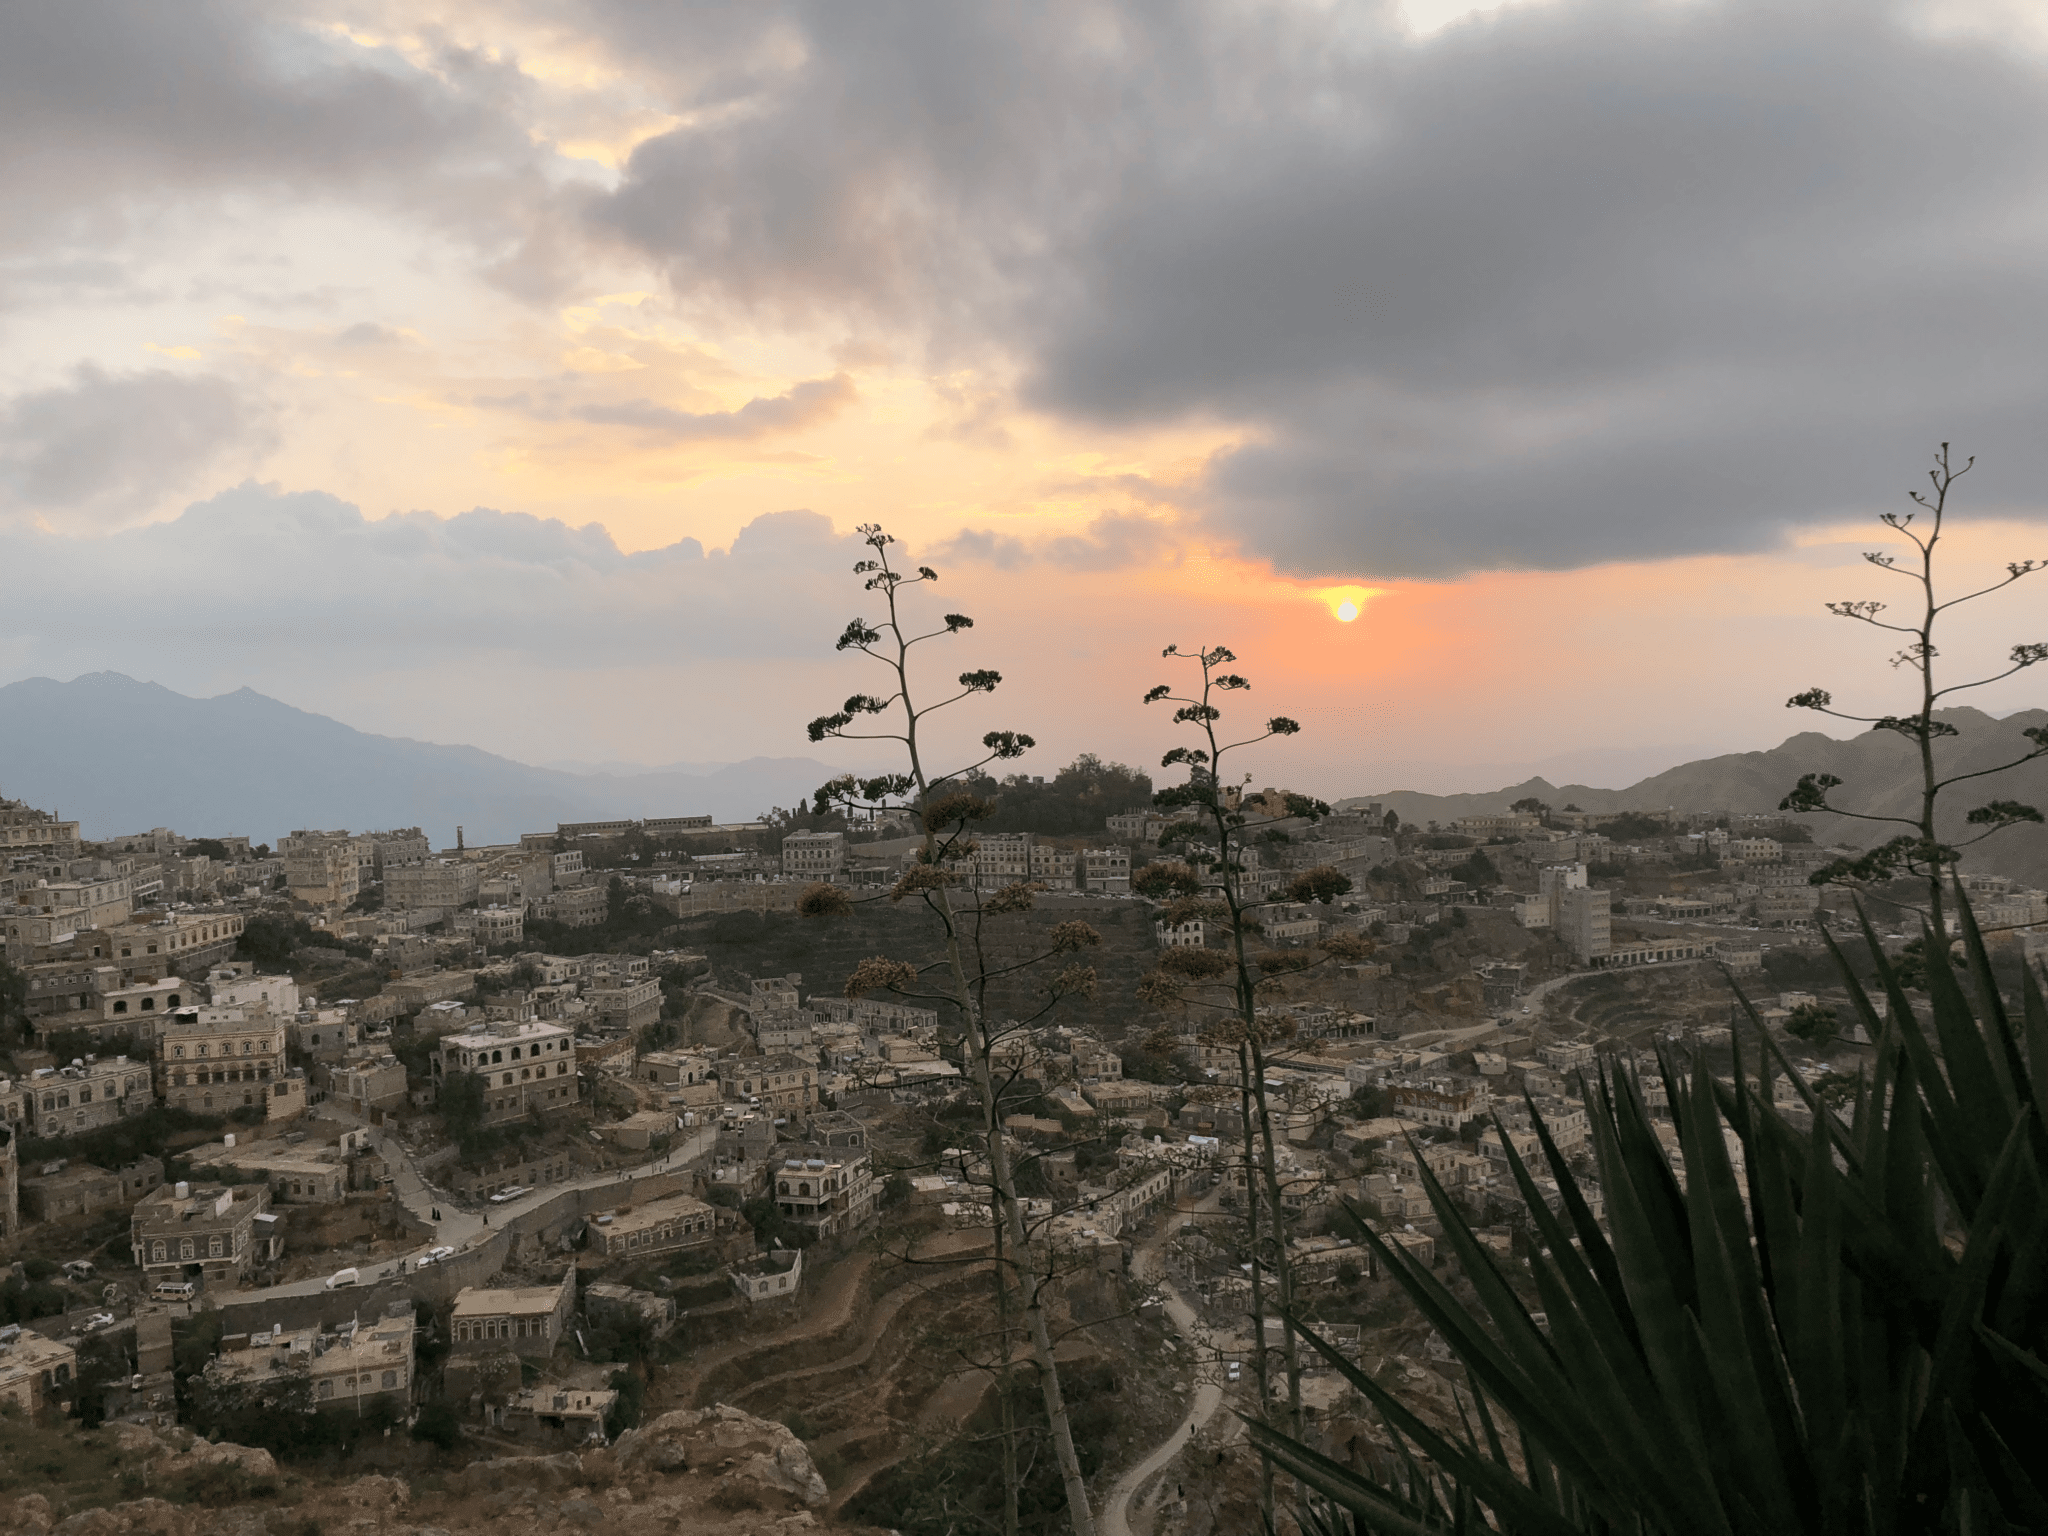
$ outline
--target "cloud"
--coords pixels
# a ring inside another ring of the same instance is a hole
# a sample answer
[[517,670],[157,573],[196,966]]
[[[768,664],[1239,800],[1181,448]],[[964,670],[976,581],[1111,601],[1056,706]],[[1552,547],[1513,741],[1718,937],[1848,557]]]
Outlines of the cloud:
[[[320,492],[288,493],[252,482],[194,504],[174,519],[91,539],[29,530],[10,544],[10,602],[0,614],[0,635],[18,664],[49,670],[116,664],[142,653],[233,668],[260,654],[264,664],[406,670],[462,658],[471,663],[604,671],[633,656],[689,664],[744,658],[825,656],[855,592],[849,574],[862,546],[815,512],[787,511],[756,518],[724,552],[687,538],[659,550],[624,554],[603,527],[480,508],[450,518],[412,511],[372,520],[348,502]],[[88,609],[98,615],[87,650],[64,616]],[[160,600],[166,591],[189,596],[168,633]]]
[[1241,433],[1197,487],[1209,525],[1295,574],[1432,575],[1770,547],[1790,529],[1887,501],[1940,437],[1965,441],[1987,461],[1978,492],[2033,516],[2048,464],[2038,405],[2048,378],[2048,73],[2038,55],[1960,29],[1930,6],[1733,0],[1641,7],[1582,0],[1508,9],[1418,43],[1399,32],[1394,11],[1315,5],[1126,7],[1077,1],[1043,7],[880,11],[795,3],[739,14],[592,4],[587,24],[671,88],[680,126],[639,146],[616,190],[590,202],[590,224],[663,262],[678,293],[798,324],[824,313],[913,329],[940,352],[978,349],[1018,360],[1026,403],[1085,424],[1221,423]]
[[142,0],[73,0],[65,5],[11,7],[0,62],[0,141],[34,150],[0,157],[0,195],[9,207],[0,249],[36,253],[30,280],[13,285],[22,298],[54,283],[65,290],[135,283],[130,262],[162,234],[165,217],[201,231],[227,194],[252,194],[274,215],[280,205],[333,199],[392,207],[491,247],[494,257],[537,231],[547,199],[538,171],[547,157],[524,130],[532,99],[517,72],[445,43],[410,57],[352,40],[325,12],[251,0],[201,0],[169,7]]
[[850,378],[842,373],[829,378],[801,382],[779,397],[757,397],[732,412],[692,413],[669,408],[644,399],[573,407],[564,413],[573,419],[593,424],[636,427],[677,442],[751,439],[774,432],[796,430],[831,419],[853,403],[858,395]]
[[1093,518],[1084,532],[1029,539],[985,529],[965,529],[934,547],[939,559],[990,565],[1002,570],[1014,570],[1040,563],[1070,572],[1119,570],[1138,565],[1162,565],[1178,563],[1176,531],[1165,522],[1138,514],[1111,511]]
[[232,452],[245,459],[261,453],[270,441],[270,423],[265,412],[225,379],[160,371],[113,375],[90,365],[78,368],[68,384],[27,392],[0,403],[0,513],[41,515],[64,523],[117,524],[148,514]]

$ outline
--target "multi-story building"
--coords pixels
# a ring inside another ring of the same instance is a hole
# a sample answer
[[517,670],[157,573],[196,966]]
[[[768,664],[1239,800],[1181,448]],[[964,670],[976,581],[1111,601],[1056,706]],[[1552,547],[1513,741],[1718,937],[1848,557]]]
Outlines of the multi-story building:
[[600,1028],[636,1031],[659,1020],[662,1008],[662,990],[659,981],[650,976],[608,978],[588,990],[586,997]]
[[533,899],[530,911],[530,918],[558,923],[568,927],[596,926],[604,921],[608,909],[607,888],[593,884],[559,888],[550,894]]
[[367,838],[355,838],[344,832],[295,831],[283,843],[283,854],[288,891],[294,899],[322,908],[337,909],[350,905],[361,892],[366,870],[374,869],[375,847]]
[[575,1047],[576,1064],[579,1070],[590,1070],[608,1075],[630,1079],[636,1077],[637,1050],[634,1038],[630,1034],[610,1037],[583,1037],[578,1040]]
[[331,1334],[312,1327],[288,1334],[276,1331],[243,1335],[224,1341],[221,1351],[205,1368],[206,1379],[217,1387],[246,1387],[261,1392],[267,1385],[284,1385],[302,1373],[308,1384],[313,1409],[361,1412],[382,1405],[402,1415],[410,1404],[415,1376],[415,1320],[410,1304],[400,1304],[402,1309],[373,1322],[346,1326]]
[[49,813],[31,808],[22,801],[0,798],[0,861],[20,853],[65,860],[76,858],[79,852],[79,823],[58,820]]
[[715,1208],[692,1197],[675,1195],[599,1216],[589,1229],[593,1246],[606,1257],[641,1257],[710,1245],[715,1239]]
[[477,901],[482,877],[481,867],[473,861],[441,858],[388,870],[384,881],[386,906],[400,910],[423,909],[451,910]]
[[864,1147],[800,1146],[783,1150],[780,1165],[773,1171],[774,1197],[783,1215],[821,1239],[858,1228],[874,1214],[880,1193],[873,1176],[871,1153]]
[[289,975],[262,975],[246,964],[214,967],[208,974],[208,997],[214,1007],[239,1008],[250,1014],[266,1014],[288,1020],[297,1016],[301,1001],[299,986]]
[[720,1074],[726,1098],[757,1103],[784,1113],[804,1112],[816,1108],[818,1069],[814,1063],[793,1055],[764,1056],[755,1058],[745,1058],[727,1065]]
[[432,854],[431,842],[418,827],[390,831],[365,833],[363,838],[371,844],[374,878],[382,881],[392,869],[424,863]]
[[163,1183],[163,1164],[159,1158],[146,1156],[113,1172],[89,1163],[72,1164],[19,1182],[19,1206],[32,1220],[45,1221],[115,1209],[126,1209]]
[[677,1051],[652,1051],[639,1056],[633,1075],[638,1080],[675,1089],[704,1085],[712,1081],[709,1058],[699,1054]]
[[1122,848],[1086,849],[1081,856],[1081,884],[1085,890],[1109,894],[1130,894],[1131,861],[1128,850]]
[[[1034,841],[1030,849],[1030,879],[1056,889],[1070,889],[1074,887],[1079,856],[1072,850]],[[1128,854],[1120,852],[1126,868],[1128,874]]]
[[265,1183],[200,1188],[183,1181],[159,1188],[136,1204],[130,1221],[134,1261],[142,1268],[146,1286],[173,1280],[202,1278],[209,1284],[238,1285],[256,1268],[283,1256],[283,1238],[271,1213],[271,1191]]
[[[177,970],[194,975],[231,957],[247,921],[241,914],[227,911],[176,912],[155,920],[124,923],[105,933],[106,958],[119,966],[126,980],[167,977]],[[95,944],[93,958],[101,958]]]
[[1490,1110],[1490,1093],[1484,1082],[1477,1079],[1434,1078],[1390,1086],[1389,1094],[1392,1111],[1398,1117],[1452,1130],[1460,1129],[1469,1122],[1483,1118]]
[[1555,929],[1576,958],[1583,963],[1592,963],[1608,955],[1612,949],[1610,892],[1604,889],[1580,887],[1559,890],[1557,898]]
[[103,1127],[131,1115],[140,1114],[152,1107],[149,1063],[122,1055],[109,1058],[86,1057],[65,1068],[41,1068],[24,1081],[24,1101],[35,1135],[46,1137],[74,1135]]
[[809,832],[799,831],[785,836],[781,851],[781,870],[786,877],[824,881],[832,879],[845,868],[845,835],[839,832]]
[[329,1069],[328,1088],[331,1099],[344,1103],[356,1114],[367,1118],[374,1112],[390,1112],[403,1109],[407,1102],[408,1087],[406,1069],[396,1056],[388,1050],[372,1050],[346,1059]]
[[511,905],[488,905],[458,912],[452,925],[455,932],[473,935],[477,943],[489,947],[498,947],[524,941],[525,909],[522,903]]
[[71,1394],[77,1378],[77,1354],[73,1346],[16,1325],[0,1328],[0,1405],[9,1406],[24,1415],[35,1415]]
[[[160,1025],[156,1049],[156,1093],[167,1105],[203,1113],[264,1104],[268,1098],[290,1098],[287,1082],[292,1076],[286,1057],[286,1023],[281,1017],[262,1013],[252,1018],[240,1008],[187,1008],[165,1017]],[[267,1117],[276,1118],[278,1113],[266,1104]]]
[[516,1119],[532,1111],[549,1112],[574,1105],[578,1099],[573,1030],[557,1024],[535,1021],[486,1023],[441,1038],[431,1059],[436,1085],[444,1085],[453,1073],[471,1073],[483,1079],[485,1124],[495,1124]]
[[555,1286],[491,1288],[464,1287],[457,1293],[451,1314],[451,1344],[457,1355],[475,1355],[507,1349],[524,1356],[548,1359],[567,1330],[575,1303],[576,1271],[572,1265]]

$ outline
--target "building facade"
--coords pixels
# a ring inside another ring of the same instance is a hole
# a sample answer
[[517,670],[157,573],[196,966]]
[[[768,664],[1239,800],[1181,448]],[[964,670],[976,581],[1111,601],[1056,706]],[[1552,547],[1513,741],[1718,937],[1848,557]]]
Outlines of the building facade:
[[231,1286],[241,1283],[253,1270],[282,1256],[282,1235],[270,1213],[270,1188],[261,1184],[201,1188],[182,1182],[158,1189],[135,1205],[131,1220],[131,1242],[135,1262],[144,1272],[145,1285],[192,1279]]
[[431,1059],[437,1086],[445,1084],[451,1073],[471,1073],[483,1079],[485,1124],[499,1124],[536,1111],[544,1113],[570,1107],[579,1101],[573,1030],[557,1024],[537,1021],[489,1023],[441,1038]]

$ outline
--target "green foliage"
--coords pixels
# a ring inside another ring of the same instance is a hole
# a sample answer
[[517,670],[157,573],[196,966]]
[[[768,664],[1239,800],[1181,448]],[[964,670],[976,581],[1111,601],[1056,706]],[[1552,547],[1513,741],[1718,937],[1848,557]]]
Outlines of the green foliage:
[[26,1027],[25,1007],[27,992],[26,978],[4,958],[0,958],[0,1045],[10,1045],[24,1038]]
[[430,1403],[421,1409],[410,1431],[412,1439],[434,1445],[443,1451],[451,1451],[459,1444],[461,1437],[460,1420],[452,1407],[444,1403]]
[[[1930,976],[1931,1027],[1916,1021],[1867,924],[1863,932],[1893,1020],[1886,1024],[1837,950],[1854,1012],[1879,1044],[1846,1124],[1794,1076],[1813,1123],[1799,1131],[1774,1107],[1771,1076],[1785,1065],[1750,1009],[1767,1054],[1753,1074],[1737,1052],[1732,1085],[1666,1056],[1661,1066],[1686,1177],[1680,1186],[1633,1077],[1591,1084],[1588,1115],[1609,1227],[1594,1218],[1570,1166],[1537,1120],[1545,1163],[1563,1198],[1553,1213],[1528,1168],[1509,1155],[1532,1225],[1528,1276],[1547,1320],[1539,1327],[1510,1278],[1426,1167],[1419,1171],[1473,1302],[1366,1227],[1380,1261],[1463,1362],[1475,1390],[1457,1432],[1438,1431],[1303,1324],[1301,1332],[1383,1415],[1402,1443],[1392,1475],[1361,1474],[1255,1422],[1249,1432],[1277,1465],[1364,1529],[1642,1532],[1728,1536],[1774,1533],[2000,1532],[2048,1528],[2048,1479],[2034,1450],[2048,1424],[2048,1191],[2048,1002],[2029,973],[2019,1022],[2008,1017],[1969,907],[1957,892],[1975,1001],[1946,967]],[[1496,1413],[1521,1455],[1510,1465]]]
[[1817,1003],[1803,1003],[1791,1010],[1786,1025],[1789,1034],[1816,1047],[1823,1047],[1832,1041],[1839,1032],[1838,1010],[1833,1007]]
[[911,1180],[906,1173],[899,1171],[888,1176],[883,1182],[881,1192],[881,1204],[884,1209],[894,1208],[903,1205],[910,1199],[912,1192]]
[[206,857],[222,862],[231,862],[231,856],[227,846],[217,839],[201,838],[186,841],[182,852],[187,857]]
[[644,1378],[632,1371],[623,1370],[612,1373],[606,1385],[620,1394],[606,1418],[606,1436],[614,1438],[625,1430],[637,1427],[642,1419],[646,1390]]
[[807,1245],[812,1239],[808,1232],[785,1217],[772,1195],[764,1195],[745,1202],[740,1208],[742,1214],[753,1228],[758,1242],[764,1247],[799,1248]]
[[296,951],[301,947],[328,942],[329,936],[319,933],[302,919],[279,913],[262,913],[249,919],[237,942],[235,957],[272,970],[282,970],[289,966]]
[[1501,878],[1498,868],[1482,849],[1475,849],[1471,856],[1449,870],[1451,877],[1475,888],[1488,888],[1500,885]]
[[462,1144],[473,1141],[482,1130],[486,1097],[484,1076],[474,1072],[450,1070],[444,1073],[437,1094],[436,1103],[445,1128],[451,1138]]
[[38,1256],[26,1259],[23,1263],[23,1269],[26,1279],[32,1282],[48,1281],[58,1275],[60,1268],[57,1262],[45,1257]]
[[1671,829],[1666,823],[1654,817],[1634,812],[1626,812],[1600,824],[1598,830],[1612,840],[1620,842],[1637,842],[1657,840],[1671,835]]
[[1030,832],[1039,834],[1102,837],[1106,817],[1150,803],[1153,793],[1152,779],[1144,771],[1085,752],[1047,781],[1040,782],[1025,774],[1011,775],[1000,782],[980,773],[963,778],[957,787],[980,798],[995,800],[995,811],[981,824],[990,832]]
[[28,1322],[66,1311],[72,1304],[70,1293],[62,1286],[44,1281],[38,1282],[11,1276],[0,1283],[0,1320],[7,1323]]
[[1325,865],[1303,871],[1295,877],[1288,887],[1288,898],[1296,902],[1330,904],[1353,890],[1353,882],[1336,867]]
[[195,1113],[174,1107],[154,1106],[142,1113],[87,1132],[63,1138],[24,1137],[20,1144],[20,1158],[24,1165],[51,1158],[62,1157],[88,1161],[107,1168],[118,1168],[145,1155],[166,1157],[173,1144],[194,1145],[215,1137],[226,1123],[225,1116]]

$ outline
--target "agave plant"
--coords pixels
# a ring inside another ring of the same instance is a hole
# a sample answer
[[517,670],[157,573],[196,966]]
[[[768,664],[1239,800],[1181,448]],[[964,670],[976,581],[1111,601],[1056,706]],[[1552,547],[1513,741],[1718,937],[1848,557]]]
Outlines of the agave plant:
[[[1370,1245],[1462,1362],[1469,1384],[1459,1433],[1439,1432],[1297,1318],[1299,1332],[1382,1414],[1402,1457],[1400,1476],[1375,1480],[1257,1422],[1252,1439],[1302,1486],[1304,1527],[1390,1532],[1636,1533],[1673,1536],[2048,1531],[2048,1132],[2048,1004],[2029,970],[2021,1021],[2008,1019],[1968,902],[1956,891],[1972,989],[1945,966],[1929,970],[1929,1025],[1917,1020],[1867,921],[1862,926],[1889,1014],[1883,1020],[1832,938],[1827,939],[1876,1053],[1847,1121],[1818,1100],[1779,1053],[1744,997],[1763,1050],[1752,1078],[1738,1048],[1732,1084],[1660,1053],[1684,1177],[1664,1152],[1633,1076],[1605,1071],[1587,1084],[1588,1118],[1608,1216],[1603,1228],[1539,1117],[1539,1145],[1562,1198],[1553,1213],[1509,1142],[1507,1156],[1535,1229],[1529,1273],[1545,1319],[1541,1325],[1419,1157],[1417,1162],[1448,1246],[1476,1292],[1476,1308],[1361,1220]],[[1799,1129],[1773,1104],[1773,1070],[1787,1072],[1813,1118]]]

